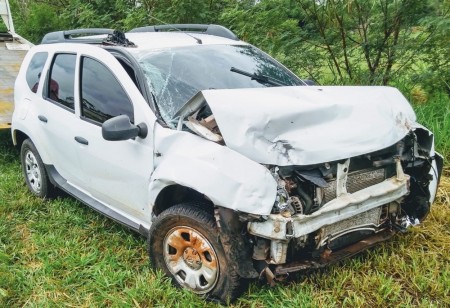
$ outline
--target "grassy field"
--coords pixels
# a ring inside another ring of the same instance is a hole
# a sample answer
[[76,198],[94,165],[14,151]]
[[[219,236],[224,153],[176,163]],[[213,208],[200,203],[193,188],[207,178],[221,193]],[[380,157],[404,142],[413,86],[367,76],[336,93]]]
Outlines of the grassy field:
[[[136,234],[105,218],[69,197],[48,201],[43,201],[32,196],[27,190],[21,173],[17,150],[12,147],[9,131],[2,130],[0,134],[0,307],[94,307],[98,306],[125,307],[207,307],[216,305],[204,301],[188,292],[174,288],[160,273],[156,273],[149,269],[144,239]],[[392,240],[337,265],[305,275],[298,276],[273,288],[256,283],[235,303],[235,307],[284,307],[399,306],[430,306],[441,307],[450,306],[450,174],[448,169],[440,187],[436,203],[426,221],[405,234],[395,236]],[[447,98],[443,103],[432,103],[422,106],[417,106],[419,118],[438,133],[438,147],[448,158],[450,138],[450,109]]]
[[447,165],[450,160],[450,98],[448,94],[444,93],[440,93],[431,98],[425,103],[415,105],[415,109],[417,116],[419,122],[435,133],[435,137],[436,149],[445,156]]

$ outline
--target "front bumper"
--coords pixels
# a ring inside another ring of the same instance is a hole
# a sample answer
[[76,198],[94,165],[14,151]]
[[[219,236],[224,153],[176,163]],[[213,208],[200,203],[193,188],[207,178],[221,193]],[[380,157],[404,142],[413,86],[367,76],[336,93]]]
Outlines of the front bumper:
[[394,202],[400,202],[402,198],[409,193],[409,176],[397,171],[397,175],[382,182],[353,193],[347,193],[340,196],[327,203],[319,210],[309,215],[297,214],[291,217],[284,217],[280,214],[270,214],[264,222],[254,221],[248,223],[248,232],[253,235],[267,239],[279,241],[288,241],[292,238],[298,238],[320,229],[326,226],[337,223],[381,206]]

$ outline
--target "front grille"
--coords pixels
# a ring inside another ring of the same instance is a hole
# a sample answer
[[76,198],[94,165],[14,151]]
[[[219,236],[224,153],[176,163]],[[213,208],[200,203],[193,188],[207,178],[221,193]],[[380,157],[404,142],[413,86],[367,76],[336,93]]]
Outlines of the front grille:
[[[367,170],[362,170],[353,172],[348,174],[347,185],[347,192],[352,193],[356,192],[363,189],[374,185],[382,182],[386,179],[385,170],[383,169],[369,170],[365,169]],[[330,187],[324,188],[323,203],[326,203],[336,198],[336,180],[332,180],[328,182]]]
[[331,241],[349,232],[362,231],[360,230],[375,232],[377,229],[383,222],[381,218],[382,211],[382,207],[377,207],[349,218],[333,224],[329,225],[323,227],[319,233],[322,235],[318,238],[318,247],[322,246],[329,241]]
[[365,226],[371,226],[376,227],[380,224],[381,208],[382,207],[378,207],[356,215],[349,218],[333,224],[324,227],[323,234],[326,236],[334,236],[342,232],[353,228]]

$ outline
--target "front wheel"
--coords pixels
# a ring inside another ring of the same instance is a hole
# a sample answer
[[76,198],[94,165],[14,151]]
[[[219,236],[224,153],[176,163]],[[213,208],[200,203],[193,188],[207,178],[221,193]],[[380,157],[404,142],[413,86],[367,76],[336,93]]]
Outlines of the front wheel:
[[213,216],[191,203],[173,206],[159,215],[152,224],[149,239],[149,251],[151,263],[154,268],[161,269],[170,277],[176,285],[187,289],[199,295],[213,299],[217,299],[225,303],[231,301],[237,297],[241,291],[240,278],[236,271],[229,266],[229,261],[219,240],[219,236]]

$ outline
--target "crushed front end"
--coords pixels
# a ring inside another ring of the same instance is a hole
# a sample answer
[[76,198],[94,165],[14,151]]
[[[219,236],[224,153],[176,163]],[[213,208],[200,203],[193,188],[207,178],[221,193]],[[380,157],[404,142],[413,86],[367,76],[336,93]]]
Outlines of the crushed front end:
[[419,224],[430,211],[430,206],[433,201],[442,168],[442,157],[433,150],[433,135],[423,127],[416,127],[400,141],[389,147],[379,151],[343,160],[308,166],[268,166],[278,184],[277,198],[271,214],[248,222],[247,229],[253,244],[253,259],[257,265],[257,269],[271,281],[292,272],[321,267],[350,256],[389,238],[397,232],[406,230],[409,226]]

